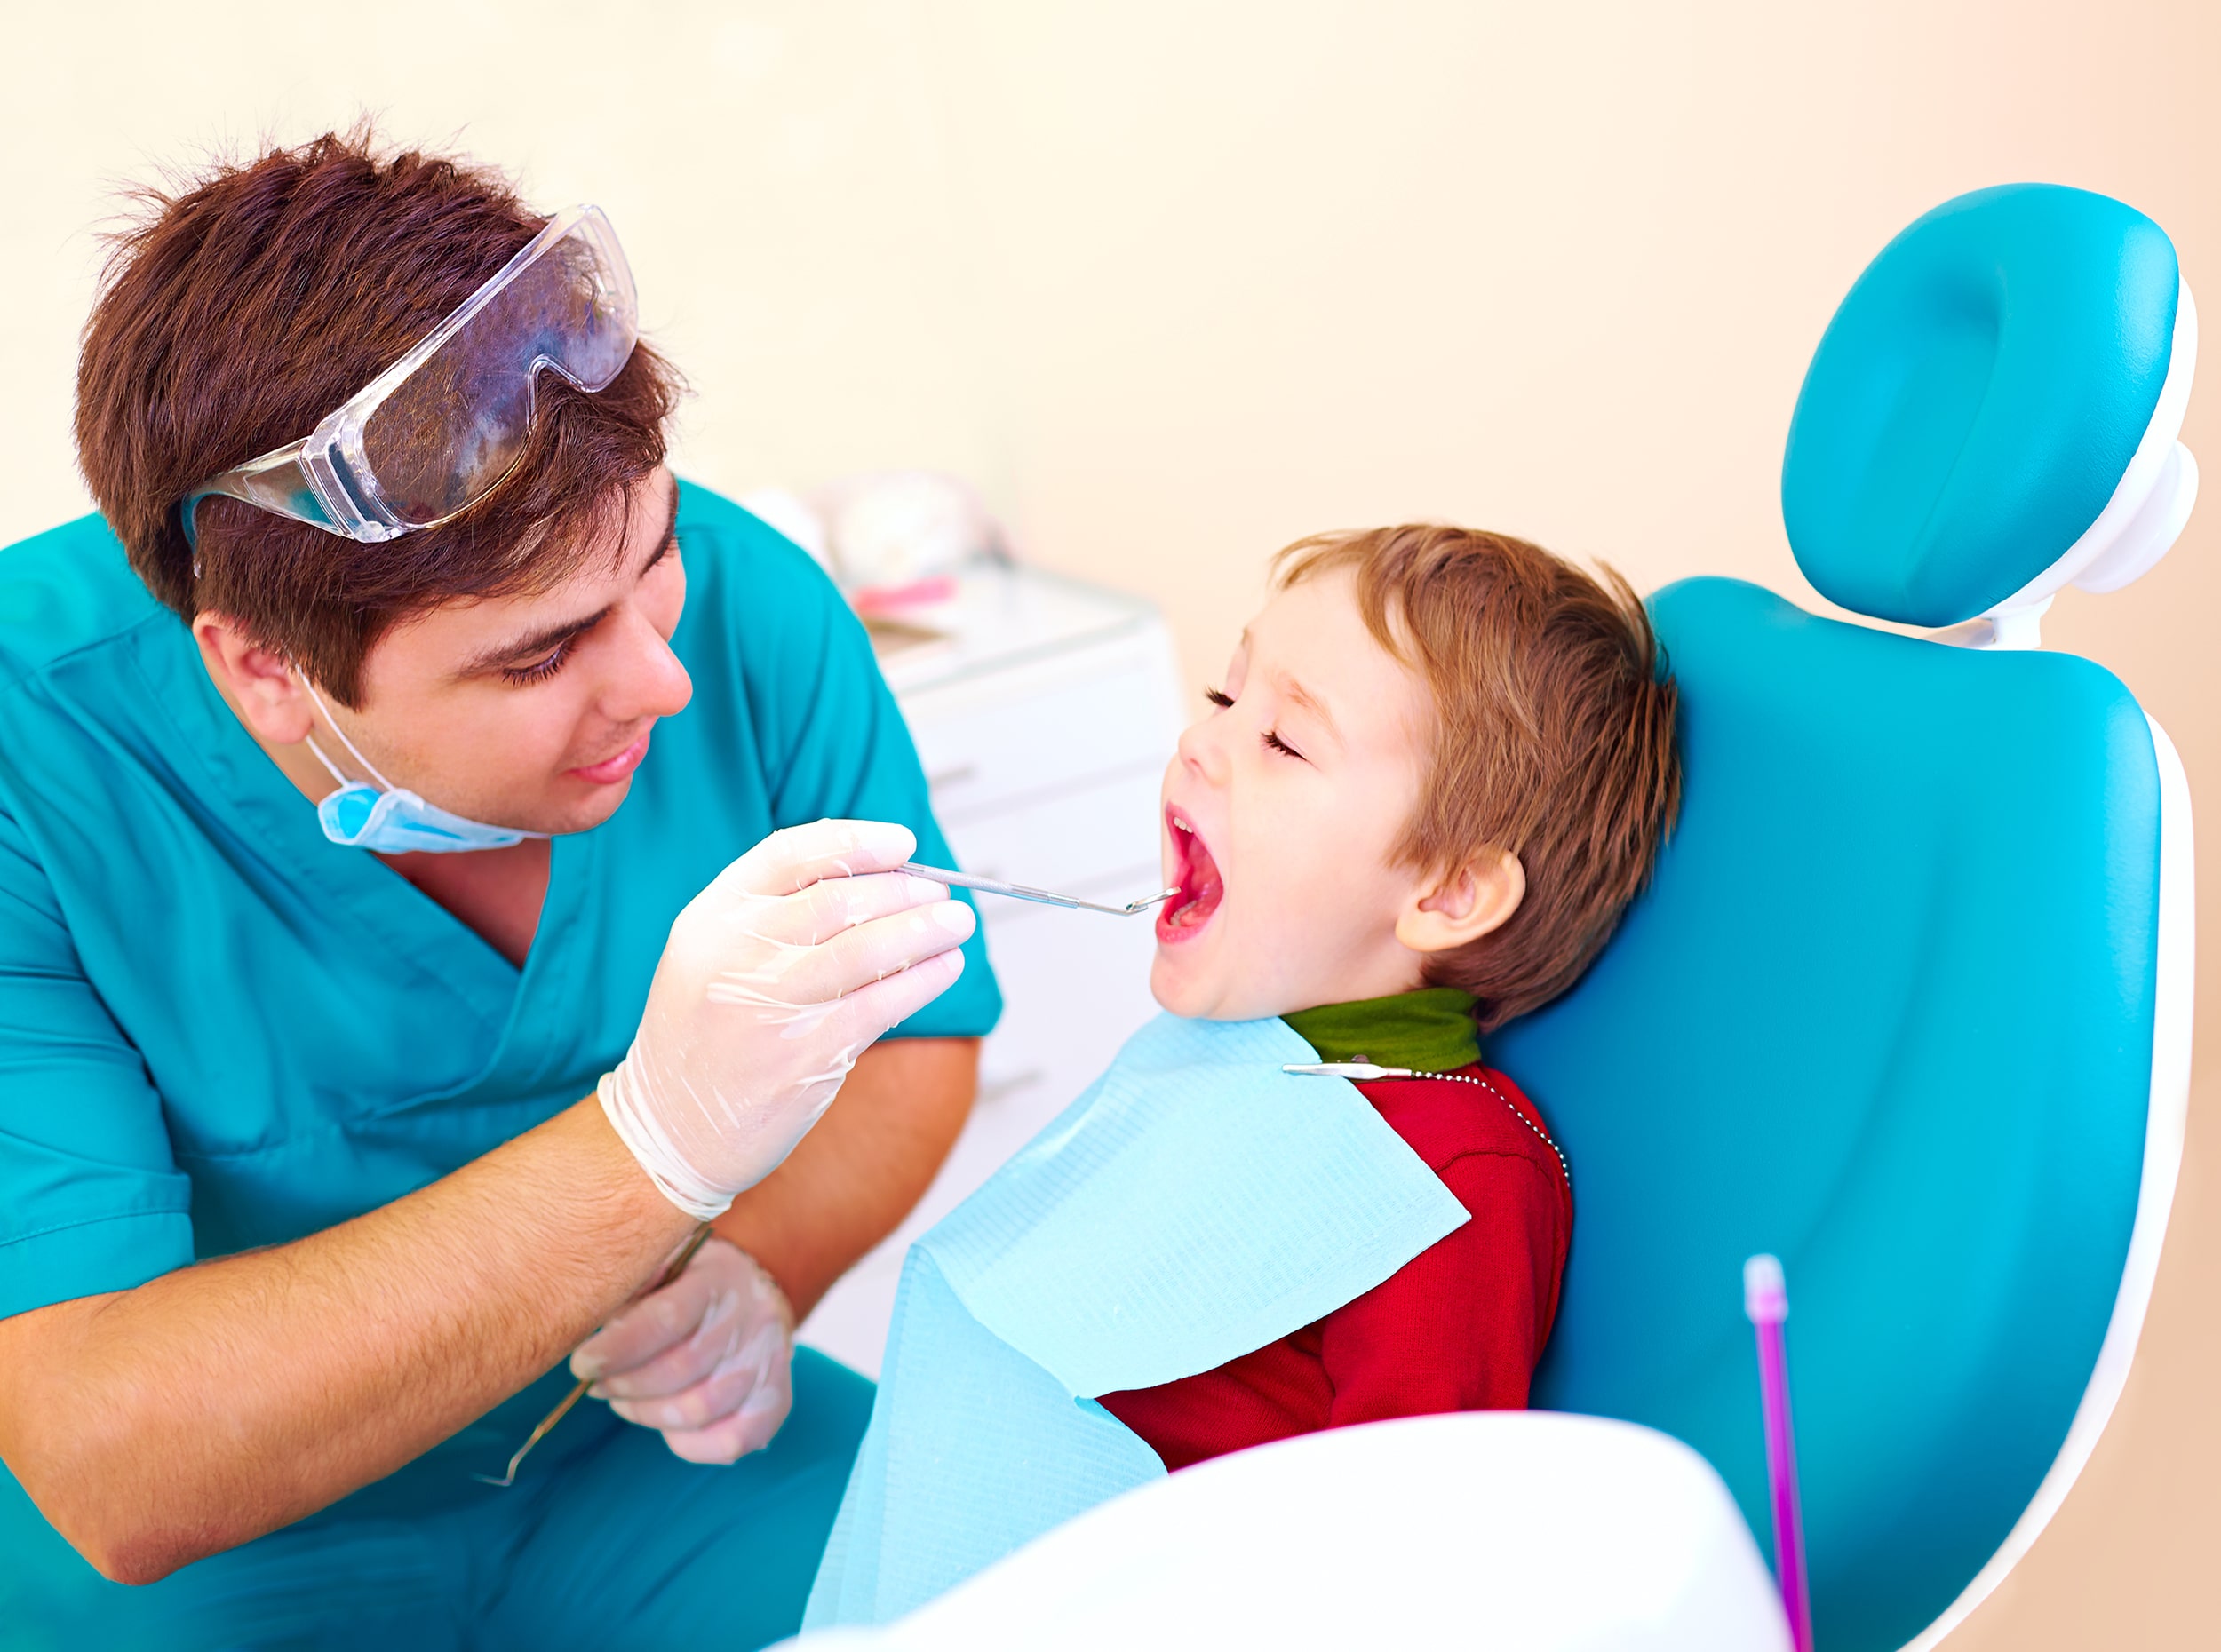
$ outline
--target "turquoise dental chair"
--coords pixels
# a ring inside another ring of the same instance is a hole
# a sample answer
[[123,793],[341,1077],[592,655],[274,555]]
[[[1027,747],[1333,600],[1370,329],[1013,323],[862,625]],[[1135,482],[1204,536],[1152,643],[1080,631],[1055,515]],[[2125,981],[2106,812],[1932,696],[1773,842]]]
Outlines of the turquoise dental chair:
[[1691,579],[1657,593],[1654,616],[1681,685],[1686,801],[1653,885],[1576,991],[1496,1036],[1490,1055],[1542,1101],[1570,1156],[1578,1215],[1562,1310],[1535,1388],[1539,1406],[1642,1422],[1695,1446],[1722,1474],[1763,1544],[1769,1530],[1759,1399],[1739,1270],[1758,1251],[1782,1257],[1816,1640],[1824,1652],[1932,1646],[1995,1587],[2058,1509],[2106,1423],[2134,1355],[2177,1181],[2188,1086],[2193,933],[2189,790],[2171,745],[2118,680],[2091,662],[2037,648],[2040,616],[2064,584],[2114,591],[2152,567],[2182,529],[2197,469],[2177,440],[2195,360],[2195,313],[2166,234],[2121,203],[2064,187],[2023,184],[1958,197],[1912,224],[1859,278],[1822,338],[1795,409],[1783,470],[1783,513],[1800,567],[1842,608],[1940,632],[1924,639],[1812,616],[1749,584]]

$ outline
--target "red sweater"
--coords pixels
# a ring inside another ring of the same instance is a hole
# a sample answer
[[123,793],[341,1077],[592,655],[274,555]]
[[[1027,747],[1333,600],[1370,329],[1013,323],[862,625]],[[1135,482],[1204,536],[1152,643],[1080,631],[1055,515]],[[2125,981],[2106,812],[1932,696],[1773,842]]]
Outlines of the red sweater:
[[1505,1076],[1477,1064],[1461,1070],[1492,1088],[1446,1079],[1379,1080],[1357,1087],[1468,1210],[1470,1219],[1371,1291],[1296,1332],[1213,1370],[1151,1388],[1104,1394],[1099,1402],[1155,1450],[1168,1470],[1301,1433],[1401,1416],[1526,1406],[1530,1378],[1554,1320],[1572,1221],[1570,1188],[1535,1109]]

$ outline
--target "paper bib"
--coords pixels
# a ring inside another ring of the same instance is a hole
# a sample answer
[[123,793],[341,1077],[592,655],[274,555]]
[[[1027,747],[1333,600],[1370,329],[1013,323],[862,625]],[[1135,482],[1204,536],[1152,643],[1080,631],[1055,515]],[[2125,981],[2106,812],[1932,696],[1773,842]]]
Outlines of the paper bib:
[[1057,1524],[1165,1472],[1153,1451],[1094,1401],[1101,1394],[1155,1386],[1214,1368],[1302,1328],[1371,1289],[1467,1219],[1465,1209],[1354,1088],[1343,1080],[1284,1075],[1280,1066],[1317,1057],[1283,1021],[1192,1022],[1164,1014],[1141,1029],[1096,1082],[967,1201],[912,1245],[905,1259],[878,1399],[810,1599],[805,1627],[886,1622],[938,1594]]

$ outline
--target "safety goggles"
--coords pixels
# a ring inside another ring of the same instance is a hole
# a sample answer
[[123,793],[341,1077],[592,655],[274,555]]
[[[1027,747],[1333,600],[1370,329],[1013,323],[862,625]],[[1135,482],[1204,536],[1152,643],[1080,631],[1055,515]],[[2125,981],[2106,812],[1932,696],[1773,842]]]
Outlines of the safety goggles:
[[537,375],[545,368],[584,392],[599,392],[615,378],[634,350],[638,334],[636,293],[629,268],[607,218],[596,206],[575,206],[558,214],[499,271],[408,353],[319,424],[312,433],[198,485],[179,504],[187,544],[196,545],[194,515],[201,500],[219,494],[361,542],[380,542],[447,521],[490,492],[516,470],[534,423]]

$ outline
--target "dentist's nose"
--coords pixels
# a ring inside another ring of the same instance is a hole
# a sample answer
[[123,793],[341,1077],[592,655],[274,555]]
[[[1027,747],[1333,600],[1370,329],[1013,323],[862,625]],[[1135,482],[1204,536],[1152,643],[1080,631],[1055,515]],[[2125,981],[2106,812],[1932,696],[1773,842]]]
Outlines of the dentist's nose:
[[662,632],[644,617],[634,615],[624,638],[624,659],[604,690],[601,710],[613,722],[624,723],[644,718],[671,716],[684,709],[691,698],[690,677]]

